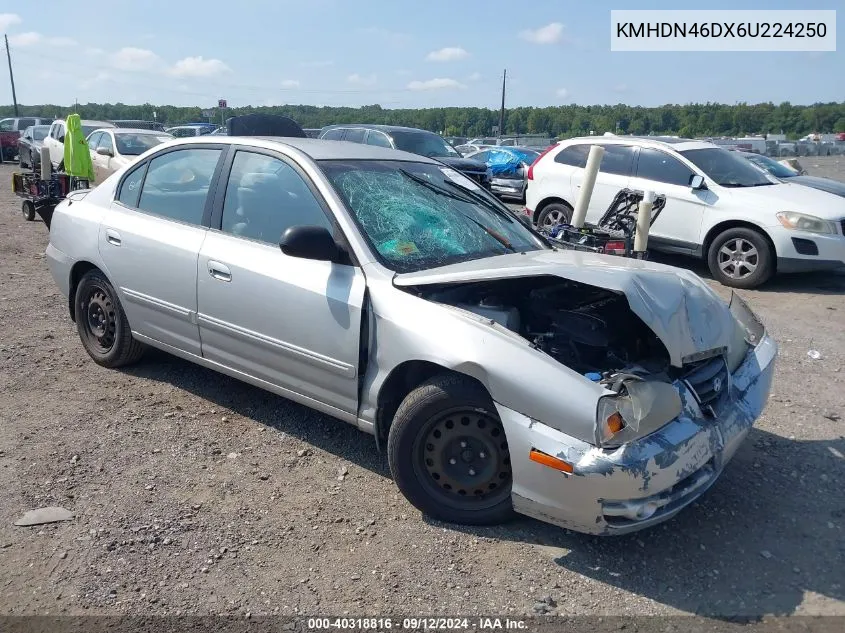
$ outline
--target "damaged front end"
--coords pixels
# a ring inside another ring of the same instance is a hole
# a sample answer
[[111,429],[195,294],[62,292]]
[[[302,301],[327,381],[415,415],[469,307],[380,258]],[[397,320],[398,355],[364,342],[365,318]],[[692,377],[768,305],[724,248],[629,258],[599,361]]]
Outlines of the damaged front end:
[[[524,382],[519,363],[510,367],[513,382],[535,396],[532,400],[516,397],[508,384],[492,380],[488,385],[507,433],[513,469],[512,498],[516,511],[578,531],[599,534],[621,534],[666,520],[701,495],[714,482],[764,407],[770,388],[777,348],[754,313],[734,294],[729,307],[702,282],[689,273],[657,267],[657,272],[616,269],[614,276],[601,270],[588,281],[549,274],[468,279],[437,278],[438,283],[396,284],[428,300],[470,312],[497,331],[507,330],[539,354],[559,363],[554,398]],[[590,433],[579,418],[588,411],[593,422]],[[536,379],[532,366],[525,365],[525,372]],[[548,405],[556,399],[560,404],[557,412]]]

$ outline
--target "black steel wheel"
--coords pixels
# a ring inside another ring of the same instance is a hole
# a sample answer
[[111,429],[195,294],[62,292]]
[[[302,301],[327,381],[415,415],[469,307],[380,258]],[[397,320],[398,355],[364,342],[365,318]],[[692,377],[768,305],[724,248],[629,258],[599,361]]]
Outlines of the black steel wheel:
[[75,318],[80,339],[87,352],[95,362],[106,367],[119,367],[136,361],[143,354],[144,346],[133,338],[128,321],[113,287],[106,277],[98,270],[94,269],[85,274],[77,287],[75,297]]
[[33,221],[36,215],[36,211],[34,203],[30,200],[23,200],[21,206],[21,211],[23,216],[26,221]]
[[390,430],[388,441],[388,455],[391,471],[398,486],[413,505],[429,516],[449,522],[472,524],[498,524],[513,516],[511,497],[512,470],[506,435],[492,402],[483,388],[472,380],[460,375],[442,375],[431,379],[410,393],[399,407]]

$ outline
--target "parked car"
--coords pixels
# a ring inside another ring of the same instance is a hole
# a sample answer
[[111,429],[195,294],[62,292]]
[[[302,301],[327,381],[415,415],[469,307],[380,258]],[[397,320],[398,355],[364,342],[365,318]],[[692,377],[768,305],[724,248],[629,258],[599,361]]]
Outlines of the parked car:
[[454,147],[456,147],[459,145],[466,144],[468,140],[466,137],[451,136],[443,137],[448,143]]
[[458,152],[465,157],[472,153],[478,152],[493,147],[497,146],[493,145],[465,144],[454,147]]
[[18,147],[18,158],[20,167],[28,167],[34,170],[38,168],[40,164],[40,150],[49,131],[51,125],[33,125],[25,129],[19,140]]
[[37,125],[50,124],[53,120],[48,118],[38,117],[11,117],[9,118],[0,119],[0,147],[2,150],[2,160],[12,160],[18,153],[18,144],[20,136],[28,127]]
[[[48,134],[43,143],[49,150],[51,162],[54,168],[60,171],[64,170],[64,140],[66,132],[66,120],[58,119],[51,124]],[[115,128],[114,124],[108,122],[91,120],[82,120],[81,124],[83,135],[86,138],[95,130],[103,128]]]
[[807,186],[845,198],[845,183],[831,179],[801,174],[782,163],[769,157],[747,152],[739,152],[739,154],[772,176],[787,182]]
[[434,159],[382,147],[299,138],[218,137],[180,140],[151,150],[89,192],[75,192],[54,211],[46,257],[53,278],[66,297],[83,346],[97,365],[117,368],[138,360],[147,344],[302,403],[375,435],[399,488],[416,507],[436,519],[471,524],[497,524],[517,512],[583,532],[619,535],[669,519],[705,492],[730,460],[767,402],[777,346],[738,295],[728,305],[695,274],[652,262],[555,249],[472,181]]
[[209,135],[219,128],[218,126],[211,124],[186,124],[167,128],[165,131],[175,137],[180,138]]
[[530,148],[520,147],[508,147],[500,146],[465,155],[466,159],[482,161],[487,165],[490,188],[492,192],[503,198],[518,200],[520,202],[524,202],[527,183],[526,175],[529,167],[541,153]]
[[320,134],[321,130],[320,128],[304,128],[303,130],[306,134],[308,138],[318,138]]
[[89,135],[87,139],[95,174],[95,182],[102,182],[112,173],[133,162],[142,154],[151,148],[175,138],[169,133],[143,129],[112,128],[110,129],[96,130]]
[[779,181],[765,174],[736,153],[706,142],[675,138],[647,137],[591,137],[566,140],[544,152],[529,170],[525,212],[536,224],[550,226],[569,219],[580,187],[590,146],[598,143],[606,149],[587,213],[587,222],[597,222],[620,189],[649,190],[666,196],[666,207],[650,229],[649,249],[689,255],[705,259],[714,278],[728,286],[747,289],[761,285],[775,273],[826,270],[845,266],[845,200],[831,194]]
[[164,132],[165,128],[163,124],[155,121],[137,120],[113,120],[112,122],[116,127],[121,128],[141,129],[155,131]]
[[463,158],[458,151],[437,134],[422,129],[395,126],[347,124],[323,127],[320,138],[326,140],[339,140],[393,148],[436,159],[459,171],[483,187],[490,187],[486,171],[486,165],[478,161],[474,161]]

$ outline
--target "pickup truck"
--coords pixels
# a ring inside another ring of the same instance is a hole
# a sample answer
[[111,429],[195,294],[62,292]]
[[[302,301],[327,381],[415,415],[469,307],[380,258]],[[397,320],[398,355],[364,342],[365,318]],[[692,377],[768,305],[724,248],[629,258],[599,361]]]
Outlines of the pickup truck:
[[30,126],[46,124],[51,124],[54,119],[39,117],[15,117],[11,118],[5,118],[0,120],[0,148],[2,148],[2,160],[6,161],[14,159],[18,152],[18,140],[25,129]]

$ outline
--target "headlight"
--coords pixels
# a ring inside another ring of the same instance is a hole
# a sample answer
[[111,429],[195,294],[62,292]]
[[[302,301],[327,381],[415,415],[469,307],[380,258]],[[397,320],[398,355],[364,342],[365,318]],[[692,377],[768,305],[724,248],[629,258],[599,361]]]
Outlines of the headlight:
[[776,214],[781,225],[788,229],[797,230],[825,234],[836,234],[836,228],[834,223],[811,215],[788,211],[783,211]]
[[632,379],[623,381],[623,395],[604,396],[599,399],[597,408],[595,434],[596,445],[606,448],[614,448],[648,434],[660,428],[681,414],[683,408],[680,396],[675,386],[666,382]]

